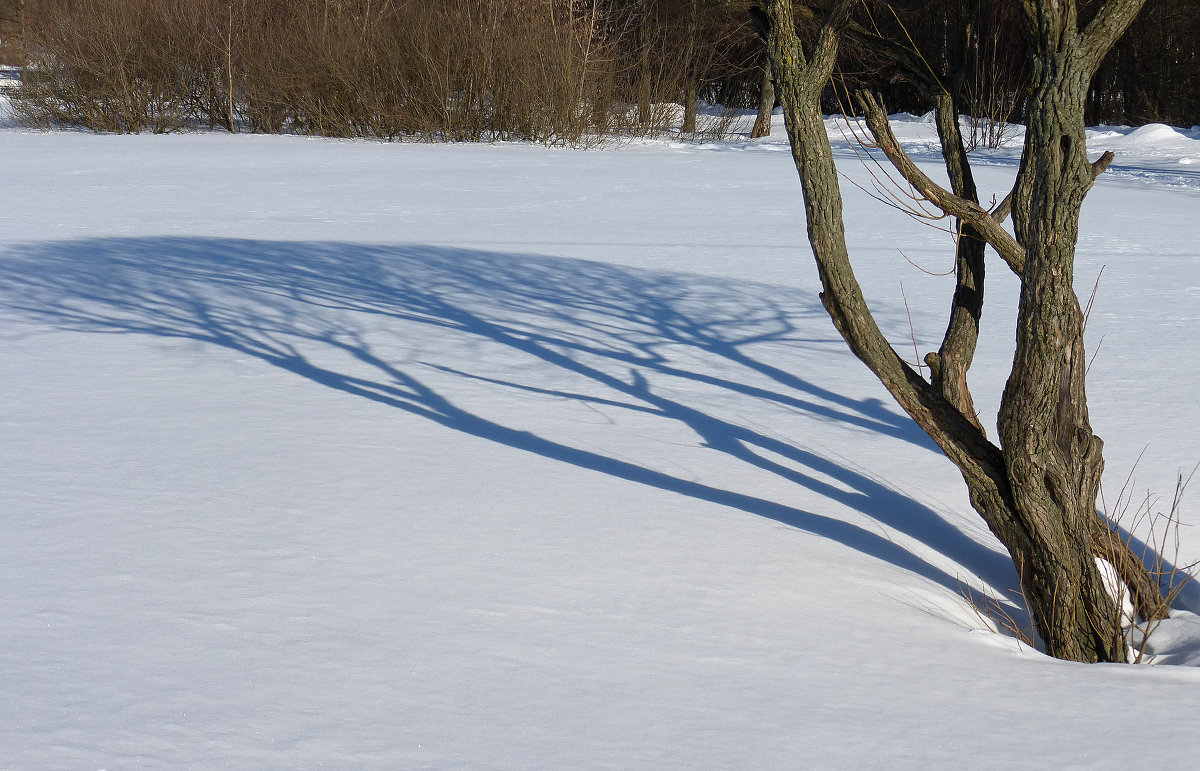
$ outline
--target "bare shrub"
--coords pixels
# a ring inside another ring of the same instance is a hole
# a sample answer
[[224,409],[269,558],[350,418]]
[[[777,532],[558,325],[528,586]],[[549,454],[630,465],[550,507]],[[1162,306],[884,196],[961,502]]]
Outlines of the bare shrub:
[[971,30],[967,46],[970,63],[970,71],[963,86],[964,102],[968,112],[968,130],[964,138],[967,150],[972,151],[978,148],[999,149],[1013,134],[1011,122],[1019,113],[1023,95],[1029,77],[1018,36],[1004,33],[1016,26],[1014,7],[1007,2],[980,6],[980,17]]
[[1038,646],[1038,637],[1027,598],[1021,590],[1012,590],[1013,601],[1006,601],[996,594],[989,591],[978,592],[971,589],[960,581],[959,594],[980,622],[991,631],[1011,637],[1019,643],[1036,650]]
[[[13,99],[17,117],[40,126],[63,123],[82,126],[97,131],[134,132],[150,130],[158,133],[175,130],[187,119],[187,100],[178,84],[183,77],[177,59],[169,53],[170,36],[164,15],[166,5],[155,0],[79,0],[60,15],[52,12],[37,24],[27,50],[32,66]],[[79,18],[90,19],[86,31],[72,20]]]
[[[1150,573],[1160,586],[1159,612],[1146,617],[1129,614],[1126,635],[1131,652],[1130,660],[1138,664],[1146,657],[1147,647],[1154,632],[1165,618],[1183,590],[1192,579],[1198,563],[1182,563],[1180,554],[1181,544],[1180,536],[1182,503],[1186,491],[1200,464],[1185,477],[1181,472],[1177,477],[1173,495],[1164,510],[1162,498],[1147,492],[1134,503],[1134,474],[1137,467],[1135,463],[1118,494],[1117,500],[1110,508],[1101,489],[1101,499],[1105,515],[1111,524],[1110,537],[1121,541],[1146,562]],[[1114,580],[1118,603],[1128,606],[1128,589]],[[1144,538],[1139,542],[1135,540],[1134,532],[1143,532]]]
[[[30,34],[33,77],[18,96],[18,116],[37,126],[76,125],[102,132],[172,131],[190,125],[262,132],[290,132],[328,136],[431,139],[451,141],[526,140],[550,144],[584,145],[610,134],[655,134],[679,126],[676,104],[684,104],[686,132],[695,133],[695,102],[701,84],[737,69],[729,63],[741,28],[732,5],[683,0],[201,0],[78,0],[44,3]],[[685,10],[691,22],[682,32],[677,22]]]

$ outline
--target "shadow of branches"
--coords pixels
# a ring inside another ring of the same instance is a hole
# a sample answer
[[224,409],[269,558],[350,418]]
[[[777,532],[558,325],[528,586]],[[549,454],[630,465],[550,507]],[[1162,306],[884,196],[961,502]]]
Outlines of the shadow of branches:
[[[916,426],[875,399],[856,399],[828,390],[756,357],[773,344],[828,350],[837,340],[805,338],[797,319],[823,312],[815,299],[772,287],[685,274],[650,271],[584,261],[416,245],[377,245],[165,237],[46,242],[10,247],[0,272],[0,309],[57,329],[91,333],[136,334],[195,341],[242,353],[337,391],[381,403],[470,435],[600,473],[766,517],[846,545],[958,591],[962,582],[903,546],[850,522],[675,475],[603,451],[584,449],[532,432],[537,424],[511,425],[461,403],[432,385],[431,374],[488,389],[538,394],[615,411],[630,411],[689,428],[704,446],[844,504],[952,559],[994,587],[1015,584],[1012,565],[1003,554],[973,540],[932,510],[853,469],[781,439],[770,432],[687,398],[689,387],[766,404],[901,439],[922,450],[936,451]],[[497,362],[521,361],[521,366],[493,366]]]

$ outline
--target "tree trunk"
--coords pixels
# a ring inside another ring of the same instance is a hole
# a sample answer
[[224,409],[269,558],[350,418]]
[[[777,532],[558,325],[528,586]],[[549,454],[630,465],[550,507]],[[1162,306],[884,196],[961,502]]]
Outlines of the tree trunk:
[[1081,204],[1098,171],[1085,157],[1083,113],[1088,83],[1101,58],[1140,9],[1145,0],[1108,0],[1083,31],[1077,29],[1074,0],[1020,0],[1034,50],[1034,87],[1028,103],[1029,128],[1012,209],[1018,244],[998,227],[998,219],[978,206],[961,146],[953,100],[939,102],[938,120],[954,194],[940,190],[899,153],[881,108],[869,98],[862,101],[875,141],[929,202],[965,220],[963,234],[990,242],[1022,278],[1015,359],[999,413],[1000,448],[988,441],[971,405],[965,374],[972,358],[982,300],[983,251],[960,244],[958,284],[943,349],[931,357],[933,383],[927,382],[898,356],[872,318],[852,269],[845,241],[838,177],[820,109],[820,95],[828,80],[855,0],[834,0],[807,55],[795,35],[792,0],[767,0],[766,24],[771,62],[804,195],[809,237],[822,285],[821,300],[848,346],[879,378],[900,405],[955,463],[967,484],[971,503],[1014,559],[1036,625],[1050,656],[1079,661],[1126,661],[1119,605],[1106,591],[1093,555],[1109,555],[1146,616],[1162,614],[1162,599],[1141,562],[1113,538],[1094,508],[1102,469],[1102,442],[1091,432],[1086,403],[1082,313],[1073,290],[1073,262]]
[[644,130],[650,127],[652,119],[652,96],[653,84],[651,70],[651,42],[647,24],[643,23],[635,27],[637,55],[636,71],[634,76],[639,128]]
[[233,23],[234,9],[232,0],[228,7],[227,33],[225,42],[226,86],[225,121],[227,130],[231,133],[236,133],[237,129],[236,119],[235,94],[233,63]]
[[689,81],[684,88],[683,101],[684,112],[680,130],[681,134],[694,134],[697,130],[697,114],[698,86],[695,82]]
[[[1085,384],[1087,361],[1083,335],[1083,315],[1073,287],[1075,250],[1081,207],[1094,178],[1086,154],[1084,117],[1089,84],[1101,58],[1121,32],[1111,31],[1103,37],[1078,31],[1074,4],[1026,2],[1026,18],[1034,51],[1032,90],[1027,103],[1027,130],[1013,213],[1015,232],[1027,251],[1018,312],[1015,359],[999,410],[1000,438],[1018,509],[1030,525],[1037,548],[1033,554],[1016,556],[1041,633],[1052,656],[1082,660],[1125,660],[1118,609],[1107,596],[1093,559],[1092,524],[1103,465],[1102,442],[1092,431],[1088,415]],[[1143,0],[1110,0],[1100,13],[1119,13],[1123,4],[1130,21]]]
[[694,134],[697,129],[697,107],[699,88],[699,74],[695,65],[696,57],[695,53],[699,21],[699,0],[691,0],[684,31],[686,43],[684,54],[683,71],[685,80],[683,88],[683,101],[684,113],[680,131],[684,134]]
[[757,116],[750,136],[752,139],[769,136],[771,132],[771,120],[775,102],[775,91],[772,80],[770,65],[766,63],[763,67]]

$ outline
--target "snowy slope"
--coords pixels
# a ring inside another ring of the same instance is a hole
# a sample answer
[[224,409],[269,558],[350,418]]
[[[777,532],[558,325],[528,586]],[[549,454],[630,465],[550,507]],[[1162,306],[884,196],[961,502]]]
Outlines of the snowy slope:
[[[1053,661],[985,628],[959,592],[1006,594],[1017,584],[1011,565],[969,507],[960,478],[840,343],[818,302],[792,161],[781,138],[694,145],[661,140],[584,153],[519,145],[435,146],[228,135],[104,136],[0,130],[0,655],[0,768],[34,768],[1013,767],[1191,766],[1200,679],[1194,667],[1079,666]],[[1087,334],[1101,344],[1091,372],[1092,417],[1107,449],[1111,498],[1144,449],[1135,487],[1169,496],[1177,473],[1199,461],[1200,358],[1194,341],[1200,294],[1198,131],[1100,128],[1092,141],[1119,159],[1090,195],[1080,250],[1079,289],[1086,296],[1104,268]],[[902,351],[937,345],[951,278],[926,275],[950,265],[950,240],[846,188],[852,247],[881,322]],[[981,408],[994,412],[1010,354],[1015,280],[994,269],[975,384]],[[1160,663],[1195,663],[1200,636],[1187,613],[1161,629]],[[1012,183],[1016,150],[981,153],[980,186],[1002,195]],[[928,122],[900,117],[896,130],[917,155],[935,165]],[[1200,558],[1200,534],[1183,527],[1180,561]],[[867,181],[834,128],[846,174]],[[1200,591],[1187,592],[1183,604],[1200,611]]]

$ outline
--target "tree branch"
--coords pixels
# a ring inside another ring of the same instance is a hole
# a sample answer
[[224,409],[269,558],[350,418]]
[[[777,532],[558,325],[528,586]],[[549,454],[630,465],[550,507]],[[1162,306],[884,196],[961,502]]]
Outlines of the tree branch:
[[842,34],[849,22],[852,9],[860,0],[836,0],[827,13],[810,56],[808,79],[814,83],[819,83],[821,89],[831,76],[836,62]]
[[[955,249],[955,289],[952,299],[947,327],[939,350],[926,355],[925,360],[931,369],[931,382],[951,403],[980,429],[984,430],[975,409],[967,378],[977,344],[984,297],[986,243],[973,226],[958,219]],[[953,194],[978,204],[977,190],[959,126],[957,99],[948,91],[941,91],[935,100],[937,127]]]
[[[1000,449],[989,442],[977,424],[903,361],[879,328],[868,307],[852,267],[845,240],[838,176],[820,108],[819,95],[828,78],[822,71],[805,63],[794,29],[791,1],[768,0],[769,25],[768,48],[785,112],[790,145],[802,183],[809,238],[822,286],[821,299],[835,326],[854,354],[870,368],[900,405],[974,483],[977,489],[987,488],[995,501],[1011,500]],[[990,510],[1001,511],[1006,503],[989,504]]]
[[886,113],[880,102],[867,92],[858,92],[857,97],[866,117],[867,124],[878,146],[904,179],[916,189],[928,201],[947,215],[957,217],[973,226],[1018,276],[1022,274],[1025,258],[1025,249],[989,213],[978,204],[947,191],[924,174],[901,148],[890,127]]
[[1080,34],[1081,44],[1080,48],[1086,70],[1089,75],[1098,69],[1103,59],[1118,39],[1122,36],[1145,5],[1147,0],[1107,0]]
[[[1107,151],[1091,164],[1091,185],[1110,166],[1115,157],[1114,152]],[[1010,191],[1005,197],[990,213],[993,219],[1001,223],[1010,215],[1014,191]]]
[[[910,47],[899,44],[878,35],[857,22],[850,20],[844,24],[843,39],[891,62],[901,72],[902,76],[921,88],[931,92],[943,90],[943,86],[926,61]],[[825,23],[827,15],[805,4],[795,6],[795,16],[802,21],[816,25]]]

